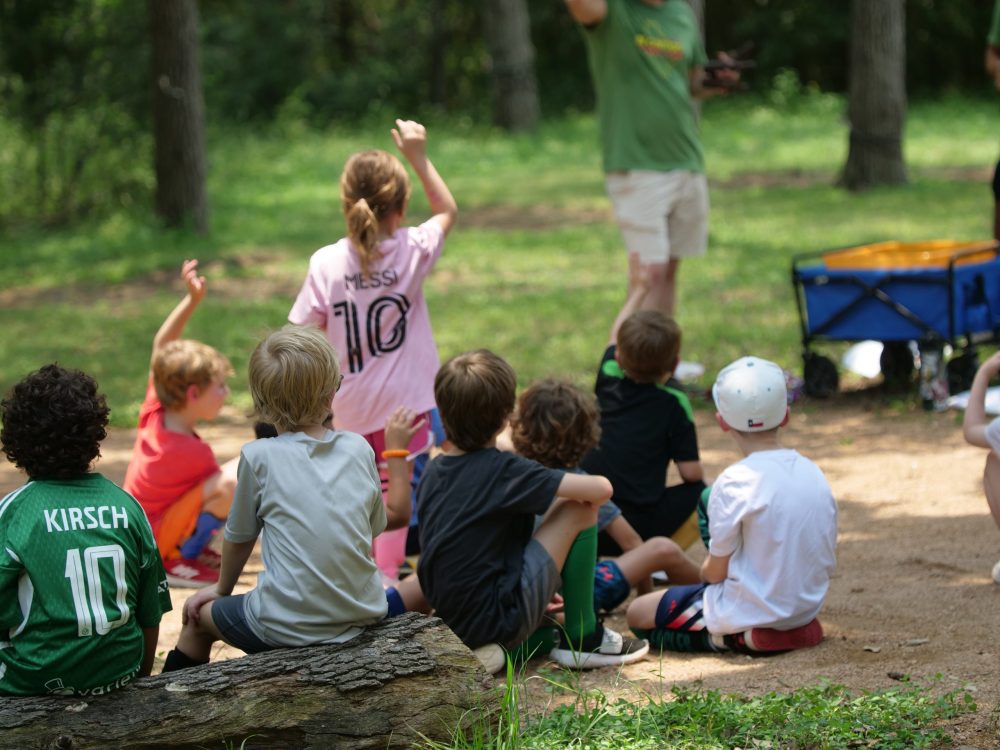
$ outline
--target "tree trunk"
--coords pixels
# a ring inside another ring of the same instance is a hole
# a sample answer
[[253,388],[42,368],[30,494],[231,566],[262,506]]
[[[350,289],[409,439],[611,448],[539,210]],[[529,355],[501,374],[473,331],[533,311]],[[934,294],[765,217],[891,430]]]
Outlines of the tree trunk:
[[443,108],[447,105],[447,81],[445,60],[447,51],[447,36],[445,24],[445,17],[444,0],[431,0],[429,12],[431,28],[430,73],[430,99],[431,103]]
[[456,726],[492,722],[498,711],[499,692],[474,656],[439,619],[409,614],[385,621],[345,644],[273,651],[138,680],[133,685],[100,697],[0,698],[0,744],[3,748],[79,750],[127,747],[133,750],[190,750],[228,747],[251,748],[408,748],[422,737],[448,743]]
[[528,7],[525,0],[489,0],[484,5],[484,32],[488,50],[492,61],[492,75],[494,83],[493,123],[509,131],[519,131],[533,129],[538,123],[540,112],[537,82],[534,65],[534,47],[531,39]]
[[156,187],[155,206],[157,214],[171,227],[191,222],[198,233],[208,232],[208,213],[205,183],[206,175],[204,104],[200,74],[200,56],[198,34],[198,18],[196,0],[148,0],[152,48],[152,61],[154,88],[153,105]]
[[907,183],[907,174],[902,151],[902,141],[906,112],[905,59],[905,15],[904,0],[852,0],[848,112],[850,124],[849,152],[840,183],[850,190],[862,190],[873,186]]

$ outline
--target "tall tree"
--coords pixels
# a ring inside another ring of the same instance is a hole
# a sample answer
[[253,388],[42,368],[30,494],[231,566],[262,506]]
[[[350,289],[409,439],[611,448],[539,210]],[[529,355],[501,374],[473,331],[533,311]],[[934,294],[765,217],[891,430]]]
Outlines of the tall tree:
[[495,124],[512,131],[532,129],[538,124],[540,110],[535,65],[535,50],[531,39],[528,8],[525,0],[488,0],[483,7],[484,33],[492,63],[492,74],[494,85],[493,108],[493,119]]
[[862,190],[872,186],[906,183],[907,176],[902,147],[907,102],[905,80],[905,0],[851,0],[851,23],[848,112],[850,124],[849,152],[840,183],[851,190]]
[[157,212],[169,226],[178,226],[189,221],[200,234],[208,231],[208,211],[206,191],[205,119],[200,67],[200,54],[198,34],[198,16],[196,0],[148,0],[152,48],[152,67],[154,87],[153,116],[154,123],[156,188],[155,207]]

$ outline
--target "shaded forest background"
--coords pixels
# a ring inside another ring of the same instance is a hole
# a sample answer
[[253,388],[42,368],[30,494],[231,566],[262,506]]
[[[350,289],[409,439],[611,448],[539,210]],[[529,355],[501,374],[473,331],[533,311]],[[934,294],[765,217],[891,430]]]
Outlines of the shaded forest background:
[[[198,3],[202,80],[209,128],[278,126],[328,128],[401,115],[474,127],[491,123],[491,91],[495,77],[485,29],[490,4],[456,0],[289,0],[260,3],[202,0]],[[26,223],[62,224],[89,215],[147,203],[154,184],[149,159],[136,156],[151,154],[153,80],[150,71],[150,27],[147,4],[130,0],[0,0],[0,143],[0,173],[0,227]],[[753,43],[757,68],[746,77],[751,93],[788,98],[809,90],[843,92],[846,88],[850,3],[825,0],[708,0],[704,4],[707,50],[712,53]],[[928,97],[955,90],[970,93],[987,91],[981,56],[993,1],[906,0],[906,90],[911,97]],[[582,37],[560,0],[541,0],[527,3],[542,116],[589,110],[594,104]]]

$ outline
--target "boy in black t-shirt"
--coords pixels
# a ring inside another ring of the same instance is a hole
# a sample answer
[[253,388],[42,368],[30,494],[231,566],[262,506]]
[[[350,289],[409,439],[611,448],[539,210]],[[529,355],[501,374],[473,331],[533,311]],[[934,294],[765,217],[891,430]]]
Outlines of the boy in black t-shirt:
[[[456,356],[441,367],[435,379],[435,398],[451,447],[429,464],[418,488],[421,548],[418,575],[426,598],[446,624],[472,649],[516,648],[546,623],[547,615],[564,605],[561,643],[550,654],[563,666],[583,668],[625,664],[643,657],[648,650],[648,643],[627,638],[597,623],[593,603],[593,573],[596,556],[596,526],[598,507],[609,499],[613,489],[604,477],[566,473],[496,449],[496,439],[514,408],[516,377],[510,365],[492,352],[481,349]],[[484,664],[495,658],[479,652]],[[545,515],[535,531],[535,515]]]
[[[668,384],[679,359],[681,332],[677,322],[657,311],[641,309],[649,286],[635,255],[629,257],[632,274],[631,292],[612,327],[608,344],[601,361],[595,388],[601,411],[601,437],[599,445],[585,456],[580,466],[589,473],[605,476],[613,483],[615,501],[628,521],[644,540],[652,537],[673,535],[691,516],[705,487],[691,405],[684,392]],[[672,459],[683,482],[665,487],[668,466]],[[618,554],[617,544],[602,535],[600,546],[602,554]]]

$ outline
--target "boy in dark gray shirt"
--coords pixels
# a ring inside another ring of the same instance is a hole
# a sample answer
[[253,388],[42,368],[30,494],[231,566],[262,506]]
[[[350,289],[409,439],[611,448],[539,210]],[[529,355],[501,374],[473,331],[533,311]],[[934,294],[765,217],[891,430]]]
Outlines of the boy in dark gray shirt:
[[[448,438],[454,446],[429,465],[418,489],[421,548],[418,576],[427,599],[447,625],[472,649],[498,645],[513,650],[544,624],[549,613],[565,600],[561,642],[551,656],[566,667],[586,668],[623,664],[642,658],[648,650],[647,642],[627,638],[597,623],[593,605],[593,570],[596,554],[596,524],[598,507],[609,499],[613,490],[605,477],[566,473],[496,449],[496,438],[505,426],[515,404],[516,377],[510,365],[492,352],[481,349],[456,356],[441,367],[435,379],[435,397]],[[545,515],[536,531],[535,515]]]

